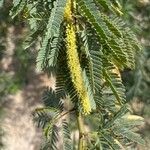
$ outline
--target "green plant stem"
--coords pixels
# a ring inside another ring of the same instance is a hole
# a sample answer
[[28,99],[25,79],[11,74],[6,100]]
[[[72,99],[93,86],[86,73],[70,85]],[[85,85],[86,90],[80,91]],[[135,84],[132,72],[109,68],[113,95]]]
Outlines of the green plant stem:
[[84,150],[84,124],[83,119],[81,114],[79,112],[79,114],[77,118],[78,127],[79,131],[79,139],[78,146],[78,150]]

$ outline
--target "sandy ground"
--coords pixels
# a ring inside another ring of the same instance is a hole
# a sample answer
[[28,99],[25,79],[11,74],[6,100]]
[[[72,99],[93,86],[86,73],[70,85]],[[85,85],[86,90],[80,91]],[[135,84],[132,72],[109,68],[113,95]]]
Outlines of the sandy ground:
[[38,150],[40,149],[41,141],[42,137],[41,130],[36,128],[36,125],[33,123],[32,112],[36,107],[42,106],[41,102],[41,96],[45,86],[49,85],[53,85],[54,80],[53,78],[49,79],[46,76],[42,75],[37,75],[33,74],[33,77],[31,77],[29,84],[25,86],[22,90],[18,91],[15,95],[10,95],[8,96],[4,106],[4,110],[6,113],[3,122],[2,127],[4,131],[5,135],[3,139],[4,144],[6,145],[5,149],[8,150]]

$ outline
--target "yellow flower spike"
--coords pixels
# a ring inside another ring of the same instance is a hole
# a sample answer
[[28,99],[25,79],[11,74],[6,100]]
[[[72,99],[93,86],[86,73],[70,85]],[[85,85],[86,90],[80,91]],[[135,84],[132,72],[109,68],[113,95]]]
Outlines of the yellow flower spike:
[[89,97],[85,87],[84,82],[82,76],[82,71],[80,65],[77,49],[76,43],[76,39],[75,30],[73,24],[68,24],[66,30],[66,34],[67,48],[68,64],[69,68],[71,73],[72,81],[78,93],[79,97],[81,101],[81,103],[83,110],[83,114],[87,115],[88,114],[91,112],[91,108],[89,100]]
[[72,20],[72,16],[71,7],[71,0],[67,0],[67,3],[65,8],[64,17],[67,21]]
[[77,49],[76,40],[75,28],[72,22],[73,21],[72,12],[71,7],[72,9],[72,1],[70,0],[68,0],[66,6],[65,10],[64,17],[66,20],[68,24],[67,23],[66,32],[67,49],[68,65],[70,70],[72,81],[78,94],[79,99],[81,100],[81,104],[83,109],[83,114],[85,115],[90,114],[91,110],[91,108],[89,100],[89,96],[86,90],[82,76],[82,71],[80,65]]

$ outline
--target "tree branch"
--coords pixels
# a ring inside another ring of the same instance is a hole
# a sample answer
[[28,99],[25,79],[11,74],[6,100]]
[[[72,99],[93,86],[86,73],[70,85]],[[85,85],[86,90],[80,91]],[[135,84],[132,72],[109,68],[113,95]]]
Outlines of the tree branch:
[[85,133],[84,128],[84,124],[83,119],[81,114],[79,113],[78,117],[77,118],[78,127],[79,131],[79,137],[78,150],[84,150],[84,144],[85,146],[84,141],[84,131]]

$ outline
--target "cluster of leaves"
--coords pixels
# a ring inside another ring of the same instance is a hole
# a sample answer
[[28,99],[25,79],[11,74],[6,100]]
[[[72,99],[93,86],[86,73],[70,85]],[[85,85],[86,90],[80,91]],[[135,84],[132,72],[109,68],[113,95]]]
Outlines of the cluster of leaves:
[[[118,2],[112,2],[108,0],[75,0],[75,7],[72,12],[74,17],[73,23],[77,30],[76,34],[78,54],[82,70],[83,78],[87,92],[90,98],[90,103],[92,108],[92,112],[90,115],[84,116],[85,122],[95,117],[97,126],[93,129],[83,135],[86,142],[83,149],[112,149],[116,150],[126,146],[130,141],[135,142],[144,143],[140,136],[133,131],[134,127],[140,123],[141,123],[141,119],[127,114],[128,110],[127,106],[125,104],[125,89],[121,80],[119,70],[126,68],[134,68],[134,56],[140,48],[139,44],[134,35],[131,31],[119,17],[122,14]],[[12,17],[16,17],[18,14],[28,20],[31,27],[31,33],[26,42],[29,47],[36,41],[40,40],[41,46],[37,58],[37,69],[56,75],[56,90],[54,91],[50,89],[44,93],[44,101],[47,107],[36,109],[34,114],[35,120],[37,120],[39,126],[43,127],[46,139],[46,142],[42,149],[57,149],[59,144],[59,139],[63,139],[63,149],[73,149],[73,146],[70,134],[69,127],[72,121],[68,121],[68,114],[75,116],[82,112],[82,109],[76,88],[75,88],[71,78],[71,74],[68,65],[68,61],[66,47],[66,36],[65,32],[66,28],[66,22],[64,18],[64,11],[68,0],[14,0],[13,2],[14,6],[11,11]],[[67,104],[66,94],[69,98],[69,108]],[[89,121],[91,127],[93,121]]]
[[[150,2],[146,0],[138,0],[132,1],[126,0],[128,1],[122,0],[120,0],[122,5],[122,11],[123,11],[125,15],[124,16],[127,21],[128,21],[129,25],[133,25],[134,23],[134,26],[132,26],[133,30],[136,32],[139,37],[139,39],[142,39],[141,43],[142,42],[144,46],[148,46],[149,44],[148,40],[150,37],[149,33],[150,31],[149,19],[150,15],[149,12],[150,6]],[[144,37],[144,42],[143,40]]]
[[150,16],[149,12],[150,8],[150,2],[145,0],[127,1],[122,0],[122,8],[125,14],[125,18],[129,23],[129,24],[133,26],[133,31],[134,29],[138,36],[138,37],[141,41],[145,50],[144,50],[142,55],[137,55],[136,60],[136,67],[134,71],[128,71],[124,73],[123,74],[123,78],[125,86],[126,84],[127,94],[127,98],[130,100],[136,97],[140,100],[144,102],[149,104],[150,102],[150,91],[149,93],[150,85],[150,76],[149,78],[150,70],[150,50],[149,52],[150,46],[149,42],[150,36],[150,23],[149,25],[150,20]]

